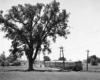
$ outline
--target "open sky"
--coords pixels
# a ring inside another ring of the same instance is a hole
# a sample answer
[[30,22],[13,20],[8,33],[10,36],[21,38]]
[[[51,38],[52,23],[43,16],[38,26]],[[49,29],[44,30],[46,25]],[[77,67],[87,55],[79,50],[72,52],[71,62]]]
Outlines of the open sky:
[[[59,2],[60,2],[60,9],[67,9],[65,10],[69,13],[71,13],[69,19],[69,23],[67,24],[71,27],[70,29],[71,33],[66,40],[63,38],[58,38],[56,42],[51,44],[52,52],[49,56],[50,56],[50,58],[54,60],[54,59],[58,59],[59,57],[60,52],[59,47],[62,46],[64,47],[64,53],[67,60],[71,60],[70,59],[74,61],[75,60],[81,60],[86,59],[86,50],[90,50],[89,56],[90,55],[94,55],[94,54],[100,57],[100,0],[55,0]],[[45,3],[49,3],[53,0],[0,0],[0,10],[6,11],[8,10],[14,5],[28,3],[32,4],[36,4],[37,2],[47,4]],[[9,50],[11,44],[10,40],[8,40],[3,38],[4,33],[0,32],[0,53],[2,53],[2,51],[5,51],[7,56],[8,55],[9,55],[8,49]],[[41,58],[43,57],[41,54]]]

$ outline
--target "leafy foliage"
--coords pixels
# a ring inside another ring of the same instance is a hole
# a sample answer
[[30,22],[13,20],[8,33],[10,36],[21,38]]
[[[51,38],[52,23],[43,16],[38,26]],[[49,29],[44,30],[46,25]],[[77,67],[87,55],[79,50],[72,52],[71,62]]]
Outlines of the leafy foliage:
[[15,55],[11,54],[7,57],[7,61],[10,63],[12,63],[17,60],[17,57]]
[[91,65],[98,65],[98,63],[96,59],[92,58],[91,61]]
[[97,57],[96,55],[91,55],[93,56],[88,57],[88,63],[91,63],[91,60],[94,59],[95,59],[96,61]]
[[44,61],[50,61],[51,60],[49,56],[44,56]]
[[68,24],[67,26],[69,14],[64,10],[61,11],[59,8],[60,3],[54,0],[50,3],[45,5],[41,3],[37,3],[36,5],[27,4],[23,5],[19,4],[18,6],[12,6],[12,7],[8,12],[8,13],[3,16],[1,10],[0,17],[0,23],[3,27],[2,26],[1,31],[7,32],[6,33],[5,37],[12,40],[12,44],[13,48],[12,53],[15,54],[25,53],[29,61],[29,65],[31,65],[31,69],[32,69],[32,65],[30,64],[33,64],[35,60],[39,50],[42,50],[44,52],[46,51],[51,52],[50,47],[50,39],[49,41],[48,37],[51,37],[54,42],[56,41],[57,36],[58,36],[62,37],[67,38],[67,34],[69,34],[70,33],[68,29],[67,30]]
[[89,61],[87,62],[92,64],[90,65],[98,65],[99,59],[96,55],[93,55],[87,58],[89,59],[85,61]]
[[8,63],[7,59],[5,55],[5,52],[3,51],[0,56],[0,65],[4,67],[5,66],[9,66],[9,61]]
[[11,66],[21,66],[21,62],[16,60],[17,61],[12,61],[14,62],[9,65]]
[[6,59],[5,52],[3,51],[0,56],[0,62],[3,61],[7,60]]
[[57,60],[61,60],[62,61],[67,59],[65,57],[61,57]]

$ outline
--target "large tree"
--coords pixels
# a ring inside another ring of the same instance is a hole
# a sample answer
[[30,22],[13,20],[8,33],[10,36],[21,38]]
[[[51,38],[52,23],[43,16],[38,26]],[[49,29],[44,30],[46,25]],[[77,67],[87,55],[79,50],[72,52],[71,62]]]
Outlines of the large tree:
[[[69,33],[69,30],[67,29],[68,25],[67,25],[69,14],[65,11],[67,10],[60,10],[59,7],[60,3],[54,0],[50,3],[45,5],[41,3],[37,3],[36,5],[27,4],[23,5],[19,4],[18,6],[12,6],[12,7],[4,16],[2,11],[1,10],[0,17],[0,23],[3,27],[0,29],[5,32],[5,37],[12,40],[13,51],[13,54],[18,53],[16,54],[20,54],[21,50],[22,52],[23,50],[26,55],[29,62],[29,66],[28,70],[33,70],[33,65],[38,53],[39,53],[40,50],[44,51],[48,51],[51,52],[50,47],[49,49],[50,44],[50,40],[49,39],[51,38],[55,43],[56,39],[58,36],[66,38]],[[49,38],[47,37],[51,37]]]

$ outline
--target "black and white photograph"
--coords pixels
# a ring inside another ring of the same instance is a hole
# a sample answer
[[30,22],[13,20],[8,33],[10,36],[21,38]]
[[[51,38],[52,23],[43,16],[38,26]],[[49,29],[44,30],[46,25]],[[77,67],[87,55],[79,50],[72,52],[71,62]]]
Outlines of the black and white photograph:
[[0,80],[100,80],[100,0],[0,0]]

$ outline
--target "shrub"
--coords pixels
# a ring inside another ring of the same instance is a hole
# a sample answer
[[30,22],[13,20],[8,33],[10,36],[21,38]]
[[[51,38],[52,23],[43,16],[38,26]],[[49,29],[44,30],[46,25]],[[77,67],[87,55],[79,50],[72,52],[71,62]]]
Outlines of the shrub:
[[91,65],[94,66],[98,65],[97,60],[93,59],[91,61]]
[[64,61],[62,60],[66,61],[66,58],[65,57],[61,57],[57,60]]
[[51,60],[49,56],[44,56],[44,61],[50,61]]
[[14,62],[9,65],[11,66],[21,66],[21,62],[18,61],[14,61]]

